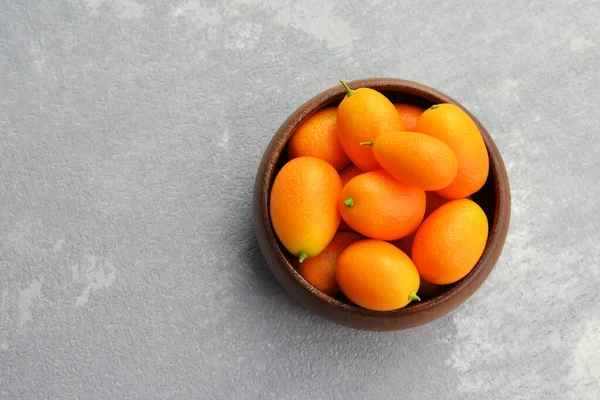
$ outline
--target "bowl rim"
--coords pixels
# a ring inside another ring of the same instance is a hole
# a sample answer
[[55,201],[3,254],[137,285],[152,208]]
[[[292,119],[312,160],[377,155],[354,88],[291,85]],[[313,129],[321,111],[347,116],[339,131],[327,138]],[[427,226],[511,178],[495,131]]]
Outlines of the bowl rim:
[[[285,255],[286,251],[278,240],[273,228],[269,211],[269,197],[279,160],[288,141],[299,124],[312,114],[332,103],[341,100],[347,93],[341,84],[322,91],[305,102],[289,115],[275,133],[263,155],[262,165],[268,160],[273,161],[273,155],[277,153],[274,162],[266,163],[264,175],[256,177],[257,181],[261,180],[260,189],[260,217],[255,219],[255,223],[262,223],[269,246],[274,250],[283,270],[293,278],[297,285],[316,297],[325,306],[333,307],[351,314],[359,314],[370,318],[395,319],[423,312],[447,302],[472,284],[476,284],[478,276],[483,273],[489,274],[494,267],[505,242],[510,221],[510,187],[506,170],[500,153],[488,131],[470,111],[456,100],[444,93],[427,85],[409,80],[394,78],[366,78],[346,82],[353,89],[364,87],[372,88],[381,92],[394,92],[416,96],[432,103],[451,103],[461,108],[472,118],[480,131],[487,149],[490,162],[490,173],[494,182],[495,211],[486,245],[482,255],[471,271],[459,281],[450,285],[444,292],[422,302],[413,302],[402,308],[389,311],[375,311],[341,301],[318,290],[302,277]],[[487,277],[486,275],[472,292],[475,292]],[[505,187],[500,186],[499,182],[505,182]],[[471,292],[460,304],[472,295]]]

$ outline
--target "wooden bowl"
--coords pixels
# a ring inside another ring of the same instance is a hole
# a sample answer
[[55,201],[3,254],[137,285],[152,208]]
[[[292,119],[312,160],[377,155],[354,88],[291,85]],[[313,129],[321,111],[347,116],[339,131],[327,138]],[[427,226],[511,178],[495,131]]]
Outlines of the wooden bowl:
[[367,87],[380,91],[393,102],[409,103],[425,108],[437,103],[453,103],[465,110],[476,123],[482,135],[489,154],[490,170],[487,181],[481,190],[472,195],[472,199],[481,206],[490,221],[488,241],[482,256],[470,273],[460,281],[442,288],[437,287],[437,292],[419,302],[414,302],[401,309],[383,312],[369,310],[359,307],[343,297],[332,297],[319,291],[304,279],[293,266],[290,255],[275,235],[269,215],[269,197],[274,178],[283,164],[288,161],[285,149],[287,143],[297,127],[308,117],[323,107],[338,104],[346,94],[341,84],[331,88],[313,97],[293,112],[277,131],[265,151],[256,176],[253,204],[253,219],[260,248],[269,267],[276,278],[292,297],[313,312],[335,323],[355,329],[378,331],[400,330],[421,325],[441,317],[465,302],[482,284],[492,271],[501,253],[509,227],[511,199],[508,178],[501,155],[487,131],[471,113],[449,96],[425,85],[405,80],[389,78],[372,78],[348,82],[351,88]]

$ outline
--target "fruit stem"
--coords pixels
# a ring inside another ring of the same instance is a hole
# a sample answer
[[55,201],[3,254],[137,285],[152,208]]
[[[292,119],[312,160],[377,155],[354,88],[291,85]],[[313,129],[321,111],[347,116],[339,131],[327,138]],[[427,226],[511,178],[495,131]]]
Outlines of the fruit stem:
[[354,201],[352,197],[347,197],[344,201],[344,205],[348,207],[352,207],[354,205]]
[[299,255],[299,262],[301,263],[308,258],[308,256],[305,252],[301,252]]
[[344,87],[346,89],[347,95],[348,97],[352,96],[355,92],[355,90],[352,90],[347,84],[344,80],[340,80],[340,82]]
[[431,106],[430,109],[436,109],[440,107],[440,106],[439,104],[435,104]]
[[371,141],[367,141],[365,142],[360,142],[361,147],[362,146],[364,145],[373,146],[373,143],[375,142]]
[[416,292],[411,292],[409,295],[409,299],[413,301],[421,301],[420,297],[418,296],[417,296]]

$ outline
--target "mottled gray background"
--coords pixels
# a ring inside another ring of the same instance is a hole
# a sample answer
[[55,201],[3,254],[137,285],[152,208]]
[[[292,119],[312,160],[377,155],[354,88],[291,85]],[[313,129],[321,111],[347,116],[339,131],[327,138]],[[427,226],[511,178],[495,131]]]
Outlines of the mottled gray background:
[[[335,1],[285,1],[0,0],[0,399],[440,399],[600,399],[600,206],[600,131],[600,3],[596,1]],[[390,333],[359,332],[333,325],[293,303],[268,272],[257,246],[251,219],[251,191],[260,157],[275,130],[299,104],[343,78],[349,80],[378,75],[417,80],[446,92],[473,110],[490,131],[504,155],[512,186],[513,214],[510,235],[499,264],[483,287],[456,312],[418,329]]]

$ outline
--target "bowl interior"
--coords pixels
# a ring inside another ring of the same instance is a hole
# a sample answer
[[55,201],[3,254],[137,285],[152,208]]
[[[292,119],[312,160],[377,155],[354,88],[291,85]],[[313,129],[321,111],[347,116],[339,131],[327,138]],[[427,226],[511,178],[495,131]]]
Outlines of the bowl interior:
[[[502,175],[505,171],[497,149],[486,130],[472,114],[452,98],[436,90],[417,83],[395,79],[382,79],[368,80],[349,82],[351,88],[369,87],[379,91],[394,103],[403,103],[412,104],[425,109],[436,103],[453,103],[462,108],[472,117],[481,132],[488,151],[490,162],[490,172],[484,186],[472,196],[473,201],[480,205],[488,219],[489,235],[484,253],[480,260],[470,273],[458,282],[442,287],[436,287],[433,292],[422,294],[422,302],[413,302],[401,309],[384,312],[367,310],[354,304],[342,295],[332,297],[317,290],[300,275],[294,266],[295,257],[288,252],[274,234],[268,212],[264,217],[272,235],[271,242],[276,248],[277,252],[284,255],[283,266],[297,283],[323,301],[346,312],[381,316],[385,318],[411,314],[429,309],[437,303],[443,302],[466,285],[479,273],[481,269],[501,218],[508,217],[500,212],[501,187]],[[289,139],[303,120],[320,109],[330,106],[337,106],[346,94],[340,85],[324,92],[305,103],[283,124],[270,146],[272,167],[266,169],[264,179],[266,198],[262,199],[268,211],[268,199],[274,179],[280,168],[288,161],[286,145]]]

